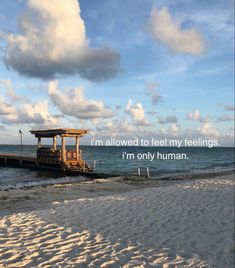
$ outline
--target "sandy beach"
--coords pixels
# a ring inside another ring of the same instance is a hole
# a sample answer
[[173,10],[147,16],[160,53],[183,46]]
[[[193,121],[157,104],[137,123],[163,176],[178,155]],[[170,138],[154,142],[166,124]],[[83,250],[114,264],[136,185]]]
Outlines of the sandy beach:
[[182,179],[154,181],[143,179],[114,178],[106,179],[101,179],[68,185],[59,185],[4,191],[0,191],[0,267],[107,267],[227,267],[234,267],[234,183],[233,174],[220,173],[209,176],[204,175],[196,179]]

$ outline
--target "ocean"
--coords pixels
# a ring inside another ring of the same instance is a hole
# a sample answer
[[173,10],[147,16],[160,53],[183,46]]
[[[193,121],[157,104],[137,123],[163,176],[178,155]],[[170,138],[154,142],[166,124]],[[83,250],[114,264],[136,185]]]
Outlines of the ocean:
[[[171,147],[119,147],[97,146],[79,146],[83,153],[83,157],[96,172],[101,173],[106,173],[112,175],[135,175],[140,170],[141,175],[146,175],[148,169],[151,178],[157,179],[163,176],[193,173],[213,172],[216,171],[234,169],[234,148],[223,147],[215,147],[211,148],[203,147],[183,147],[179,148]],[[59,183],[76,182],[88,179],[81,176],[74,176],[70,177],[66,175],[47,170],[33,170],[21,168],[13,168],[0,166],[0,189],[18,188]],[[0,154],[16,154],[20,155],[20,146],[16,145],[0,145]],[[23,156],[35,156],[36,146],[32,145],[23,145]],[[164,160],[162,158],[168,157],[170,159]]]

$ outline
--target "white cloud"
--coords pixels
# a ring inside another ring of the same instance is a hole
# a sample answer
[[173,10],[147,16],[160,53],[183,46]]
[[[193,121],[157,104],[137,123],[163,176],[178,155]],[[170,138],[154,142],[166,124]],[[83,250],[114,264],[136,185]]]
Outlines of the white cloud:
[[173,51],[180,53],[185,53],[197,55],[203,53],[205,48],[204,47],[204,43],[203,39],[201,35],[197,30],[193,28],[189,29],[181,29],[181,21],[178,19],[173,20],[172,16],[166,6],[160,10],[153,9],[150,17],[148,23],[148,29],[153,37],[156,41],[162,43],[168,47]]
[[[0,80],[0,84],[6,85],[6,96],[10,99],[11,103],[6,101],[6,99],[2,96],[0,96],[0,122],[1,122],[7,125],[12,124],[35,124],[43,126],[48,126],[50,127],[57,126],[60,122],[58,118],[51,116],[48,110],[48,101],[39,101],[35,103],[30,102],[30,100],[16,94],[14,89],[10,80]],[[20,104],[18,103],[20,100]]]
[[220,136],[219,132],[215,129],[213,127],[210,123],[204,123],[201,127],[197,128],[196,133],[197,131],[198,136],[199,135],[210,137],[218,137]]
[[158,118],[158,123],[161,124],[173,123],[177,123],[178,122],[178,118],[177,117],[173,115],[168,115],[170,116],[166,116],[164,117],[162,116]]
[[96,133],[99,135],[115,135],[113,136],[124,134],[129,134],[134,133],[137,131],[135,126],[131,124],[127,120],[115,119],[113,120],[109,120],[103,123],[105,124],[101,125],[100,125],[96,127]]
[[198,110],[194,110],[194,111],[188,113],[187,116],[188,119],[194,121],[199,121],[199,120],[201,116],[199,111]]
[[164,138],[167,137],[175,137],[179,135],[180,131],[180,127],[178,125],[174,124],[172,124],[168,129],[162,128],[158,131],[160,132],[156,134],[158,136],[163,138],[164,136]]
[[12,104],[7,103],[3,97],[1,95],[0,97],[0,115],[16,114],[16,109],[12,106],[10,105]]
[[133,119],[137,121],[143,120],[145,118],[144,111],[144,110],[141,103],[139,102],[134,105],[133,106],[132,101],[133,100],[129,99],[126,107],[126,112],[127,112],[132,115]]
[[54,117],[49,114],[47,101],[40,101],[34,104],[35,103],[25,103],[19,107],[16,108],[15,106],[10,104],[5,101],[3,97],[0,97],[0,121],[5,124],[31,124],[46,125],[51,127],[59,124],[59,119]]
[[[17,114],[17,110],[11,103],[7,102],[3,96],[0,96],[0,121],[3,123],[11,123],[17,121],[18,116]],[[6,83],[1,80],[0,84],[4,84],[5,86],[5,84]]]
[[136,125],[140,126],[144,126],[151,125],[145,117],[145,112],[143,107],[141,103],[139,102],[135,103],[137,104],[132,104],[132,100],[130,99],[129,98],[126,108],[126,113],[130,114],[134,121]]
[[119,70],[119,56],[111,47],[107,46],[99,48],[91,48],[88,40],[86,36],[86,32],[84,22],[80,15],[80,8],[78,0],[28,0],[26,4],[26,8],[19,18],[20,30],[21,34],[16,35],[10,34],[5,37],[7,41],[7,45],[5,53],[5,63],[23,75],[31,77],[36,77],[46,79],[53,78],[59,75],[64,75],[77,73],[84,78],[95,81],[100,81],[108,79],[115,75]]
[[187,114],[187,119],[191,120],[192,121],[207,122],[211,121],[210,120],[210,118],[209,117],[205,117],[201,116],[200,112],[198,110],[194,110],[188,113]]
[[14,102],[23,102],[29,100],[26,97],[22,96],[18,96],[15,91],[12,84],[12,81],[8,79],[0,79],[0,85],[2,85],[6,87],[7,91],[7,95],[13,103]]
[[58,124],[59,122],[58,118],[50,116],[48,109],[48,102],[46,101],[40,101],[34,104],[29,103],[22,105],[22,106],[18,111],[18,117],[17,121],[23,123],[30,123],[47,125],[54,126]]
[[180,130],[179,128],[180,127],[175,124],[172,124],[169,128],[169,134],[173,136],[177,136],[178,135]]
[[71,90],[65,90],[62,92],[57,89],[57,81],[51,81],[48,85],[48,93],[52,101],[58,108],[62,113],[68,115],[73,116],[80,119],[87,119],[106,118],[111,117],[114,115],[112,110],[108,107],[101,101],[91,100],[86,99],[84,95],[84,91],[82,87],[70,89]]

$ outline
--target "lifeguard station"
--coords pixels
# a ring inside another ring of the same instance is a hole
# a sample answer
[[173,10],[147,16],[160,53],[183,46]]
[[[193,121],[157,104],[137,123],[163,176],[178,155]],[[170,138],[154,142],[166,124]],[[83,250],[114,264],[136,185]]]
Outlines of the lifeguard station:
[[[79,139],[84,135],[88,133],[88,130],[76,129],[72,129],[62,128],[60,129],[38,130],[30,130],[31,133],[35,135],[38,140],[37,153],[37,165],[39,166],[51,168],[60,169],[70,173],[87,173],[91,171],[91,170],[86,161],[82,159],[82,152],[79,148]],[[75,149],[66,149],[66,144],[65,142],[66,138],[75,138]],[[42,138],[53,138],[53,143],[52,148],[44,147],[42,144]],[[59,136],[61,139],[61,148],[57,148],[57,139]]]

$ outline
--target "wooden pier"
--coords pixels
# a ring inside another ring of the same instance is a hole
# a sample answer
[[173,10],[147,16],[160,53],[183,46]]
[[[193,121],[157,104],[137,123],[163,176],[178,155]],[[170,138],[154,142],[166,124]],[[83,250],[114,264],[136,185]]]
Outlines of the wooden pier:
[[[65,171],[63,172],[74,174],[74,173],[78,174],[83,173],[83,174],[91,172],[91,168],[82,157],[82,152],[79,148],[79,138],[88,132],[87,130],[69,129],[52,129],[48,130],[31,130],[30,132],[35,135],[38,140],[37,153],[37,157],[29,157],[14,155],[0,155],[0,165],[12,166],[19,167],[27,167],[40,168],[55,169]],[[75,138],[75,150],[66,150],[65,137]],[[53,138],[53,144],[52,148],[44,147],[42,144],[42,138]],[[61,149],[57,149],[57,136],[61,137]]]
[[16,155],[11,155],[5,154],[7,155],[0,155],[0,165],[3,165],[17,167],[37,167],[37,159],[32,157],[23,157]]

